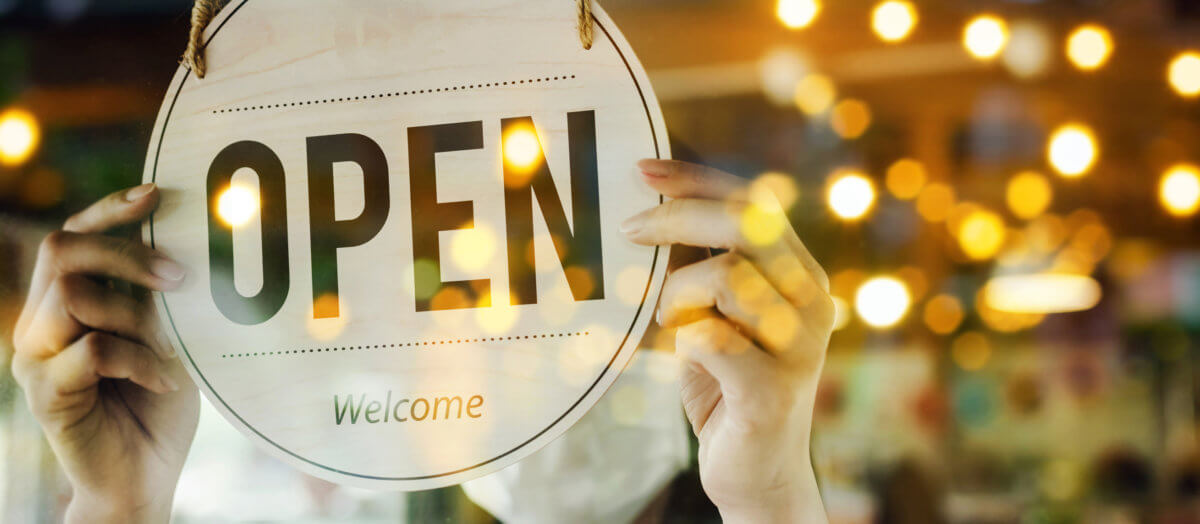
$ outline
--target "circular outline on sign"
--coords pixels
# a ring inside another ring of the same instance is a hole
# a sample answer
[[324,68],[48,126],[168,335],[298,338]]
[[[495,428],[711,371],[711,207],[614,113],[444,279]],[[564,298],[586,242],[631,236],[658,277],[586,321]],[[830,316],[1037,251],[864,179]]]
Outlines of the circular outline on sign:
[[[252,426],[233,410],[209,383],[192,357],[176,327],[163,293],[156,292],[173,331],[192,367],[204,382],[207,390],[244,426],[278,449],[306,463],[334,473],[371,480],[388,481],[418,481],[460,474],[484,466],[501,459],[519,450],[539,438],[576,410],[579,405],[611,371],[613,364],[624,348],[644,308],[646,299],[653,284],[655,271],[660,258],[661,246],[655,246],[653,262],[649,272],[649,279],[640,304],[628,330],[613,356],[596,379],[572,405],[546,427],[512,449],[474,465],[443,473],[409,477],[388,477],[353,473],[324,465],[299,455],[275,442]],[[595,23],[605,35],[623,62],[638,93],[646,114],[655,149],[656,158],[662,159],[655,125],[642,88],[626,57],[609,32],[597,18],[593,17]],[[185,67],[186,72],[175,93],[159,134],[150,181],[156,181],[159,156],[169,123],[171,114],[184,86],[191,75],[191,68]],[[202,47],[206,47],[225,25],[249,0],[242,0],[216,28]],[[154,237],[154,214],[150,214],[149,227],[151,247],[156,249]],[[660,194],[659,199],[660,205],[665,200]]]

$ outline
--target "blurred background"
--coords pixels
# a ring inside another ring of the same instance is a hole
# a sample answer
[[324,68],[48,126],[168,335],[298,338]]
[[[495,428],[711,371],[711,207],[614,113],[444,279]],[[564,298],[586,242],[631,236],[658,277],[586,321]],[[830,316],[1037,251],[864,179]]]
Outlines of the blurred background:
[[[770,184],[784,197],[801,236],[831,275],[840,314],[819,396],[813,455],[834,522],[1200,522],[1200,452],[1197,448],[1197,338],[1200,327],[1200,65],[1200,3],[1192,0],[603,0],[649,71],[675,141],[711,165]],[[190,2],[180,0],[0,0],[0,333],[5,359],[38,241],[71,213],[111,191],[139,184],[149,133],[187,35]],[[234,520],[488,521],[456,488],[410,497],[350,490],[315,481],[261,454],[207,408],[176,505],[179,522]],[[0,521],[34,522],[58,519],[70,493],[6,369],[0,380]]]

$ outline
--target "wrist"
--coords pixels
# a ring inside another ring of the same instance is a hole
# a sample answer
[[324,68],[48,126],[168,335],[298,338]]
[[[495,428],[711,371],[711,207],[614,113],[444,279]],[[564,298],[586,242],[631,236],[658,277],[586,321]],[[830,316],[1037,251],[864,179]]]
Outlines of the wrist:
[[755,524],[790,523],[826,523],[827,519],[817,483],[811,467],[806,467],[803,474],[793,481],[781,484],[779,488],[760,493],[758,497],[737,504],[731,503],[717,504],[723,522]]
[[78,492],[73,495],[67,508],[64,520],[66,524],[83,523],[122,523],[145,524],[162,524],[170,521],[172,494],[165,494],[150,501],[137,502]]

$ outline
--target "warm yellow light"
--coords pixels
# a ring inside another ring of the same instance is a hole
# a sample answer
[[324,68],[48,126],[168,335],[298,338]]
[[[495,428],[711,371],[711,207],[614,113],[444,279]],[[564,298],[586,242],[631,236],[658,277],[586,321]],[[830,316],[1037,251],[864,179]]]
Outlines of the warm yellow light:
[[855,298],[855,308],[860,318],[868,325],[877,328],[886,328],[894,326],[900,322],[907,313],[911,305],[911,295],[904,283],[898,279],[890,277],[876,277],[865,282],[858,288]]
[[963,35],[963,44],[968,53],[980,60],[991,60],[998,56],[1004,49],[1008,42],[1009,34],[1006,22],[997,16],[989,15],[982,15],[973,19],[966,25]]
[[841,137],[845,139],[855,139],[863,135],[870,126],[872,119],[870,108],[864,102],[853,99],[848,99],[840,102],[833,108],[830,120],[831,127]]
[[946,219],[955,204],[956,198],[952,187],[939,183],[933,183],[924,188],[919,195],[917,201],[917,209],[919,214],[929,222],[940,222]]
[[928,278],[922,270],[915,266],[906,266],[896,270],[894,276],[904,282],[909,291],[911,297],[914,301],[919,300],[923,297],[928,290],[929,286]]
[[1009,208],[1019,218],[1029,220],[1037,217],[1044,213],[1051,203],[1053,196],[1053,190],[1048,180],[1043,175],[1030,171],[1016,174],[1008,183],[1006,197]]
[[979,317],[988,328],[1002,333],[1013,333],[1032,328],[1036,326],[1044,320],[1045,314],[1016,313],[998,310],[990,306],[987,299],[987,289],[985,285],[977,291],[975,299],[975,310]]
[[542,157],[542,149],[536,133],[531,129],[523,127],[518,127],[510,131],[503,139],[503,148],[505,161],[512,166],[523,169],[530,169],[535,167]]
[[1168,71],[1168,79],[1171,86],[1179,95],[1190,98],[1200,95],[1200,52],[1188,51],[1178,54],[1170,63]]
[[870,179],[858,172],[848,172],[841,174],[835,175],[828,191],[828,204],[833,213],[839,218],[852,221],[862,219],[873,208],[876,198],[876,193],[874,185]]
[[1078,177],[1087,173],[1095,164],[1100,151],[1096,139],[1091,129],[1086,126],[1078,124],[1067,124],[1056,129],[1052,135],[1047,149],[1048,159],[1053,168],[1064,176],[1070,178]]
[[836,87],[831,78],[827,76],[818,74],[809,74],[797,83],[794,96],[797,107],[808,115],[817,115],[825,113],[832,106],[837,94]]
[[924,166],[915,160],[907,159],[901,159],[893,164],[887,171],[886,185],[889,191],[897,198],[903,200],[909,200],[917,197],[920,193],[925,184],[927,177]]
[[32,156],[40,141],[40,129],[36,118],[29,112],[18,109],[11,109],[0,114],[0,165],[9,166],[16,166],[24,163]]
[[759,201],[759,198],[774,198],[784,210],[791,209],[800,198],[800,190],[795,181],[795,177],[786,173],[774,172],[768,172],[762,174],[752,182],[750,187],[751,201]]
[[1005,66],[1014,76],[1024,79],[1032,79],[1042,75],[1048,70],[1051,63],[1052,49],[1054,45],[1049,31],[1044,24],[1034,21],[1024,20],[1013,23],[1010,30],[1010,37],[1002,56],[1002,61]]
[[975,371],[985,367],[991,355],[991,345],[985,336],[979,332],[971,331],[961,335],[954,340],[951,346],[951,354],[954,361],[961,368],[968,371]]
[[981,209],[970,212],[962,221],[958,228],[957,236],[960,247],[967,256],[974,260],[986,260],[994,257],[1003,246],[1007,235],[1006,227],[1001,217],[993,212]]
[[468,272],[476,272],[486,267],[491,261],[496,249],[496,236],[485,225],[476,224],[474,228],[455,231],[451,243],[451,255],[454,262],[457,266]]
[[1111,55],[1113,48],[1113,40],[1108,30],[1101,26],[1089,24],[1079,27],[1070,34],[1067,40],[1066,52],[1069,59],[1077,68],[1087,71],[1098,69],[1106,63]]
[[964,310],[960,300],[952,295],[940,294],[930,299],[926,304],[923,317],[924,321],[931,331],[937,334],[944,335],[950,334],[958,328],[964,319]]
[[898,42],[908,37],[916,26],[918,19],[917,11],[911,2],[900,0],[888,0],[877,5],[872,12],[872,28],[879,38],[887,42]]
[[799,29],[804,28],[812,24],[820,12],[821,8],[821,3],[817,0],[779,0],[777,4],[776,14],[782,23],[787,27],[791,29]]
[[833,295],[832,300],[834,305],[835,311],[833,327],[833,331],[839,331],[848,326],[851,318],[851,308],[848,302],[844,299]]
[[224,222],[233,227],[243,226],[252,220],[259,212],[259,201],[254,191],[241,185],[232,185],[218,197],[217,214]]
[[1084,311],[1092,308],[1099,303],[1101,296],[1101,286],[1093,279],[1084,275],[1050,274],[1041,274],[1007,276],[991,278],[984,289],[984,295],[987,306],[1001,312],[1028,314],[1045,314]]
[[1196,166],[1185,164],[1180,164],[1171,167],[1162,176],[1159,187],[1159,196],[1162,206],[1171,214],[1178,217],[1187,217],[1195,214],[1200,208],[1200,170]]
[[332,341],[342,334],[347,324],[347,319],[350,317],[347,304],[340,304],[338,295],[333,293],[326,293],[321,295],[315,300],[313,305],[314,311],[338,311],[338,316],[329,318],[319,318],[314,314],[306,319],[306,329],[309,335],[318,340],[324,342]]

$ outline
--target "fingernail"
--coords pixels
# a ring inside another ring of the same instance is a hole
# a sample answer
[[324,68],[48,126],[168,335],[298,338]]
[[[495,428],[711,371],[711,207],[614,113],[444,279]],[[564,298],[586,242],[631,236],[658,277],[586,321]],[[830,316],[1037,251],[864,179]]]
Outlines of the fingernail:
[[171,392],[175,392],[180,389],[177,383],[165,374],[161,374],[159,378],[163,386]]
[[156,186],[152,183],[148,183],[132,188],[126,192],[125,199],[129,202],[135,202],[143,198],[152,192]]
[[643,229],[648,219],[647,212],[643,212],[628,219],[621,224],[620,228],[620,232],[627,235],[635,235]]
[[660,162],[654,159],[644,159],[637,162],[637,166],[642,172],[646,176],[658,178],[666,178],[670,174],[663,170]]
[[152,273],[158,277],[167,281],[176,282],[182,280],[185,275],[185,270],[178,264],[164,257],[156,257],[151,261],[150,268]]

